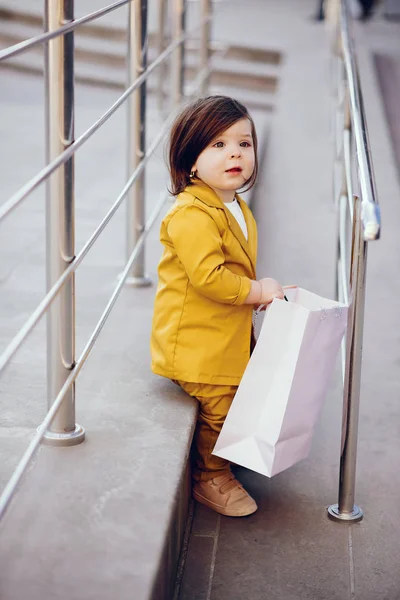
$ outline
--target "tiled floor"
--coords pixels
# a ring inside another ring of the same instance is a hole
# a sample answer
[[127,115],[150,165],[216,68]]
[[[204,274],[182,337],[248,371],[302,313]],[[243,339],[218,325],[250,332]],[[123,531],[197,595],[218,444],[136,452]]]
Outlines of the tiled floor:
[[[337,501],[341,424],[341,382],[338,370],[314,438],[309,458],[271,479],[240,468],[236,474],[259,504],[258,512],[246,518],[237,519],[218,516],[202,506],[196,506],[179,600],[399,600],[400,582],[397,558],[400,554],[400,538],[396,533],[400,519],[398,477],[393,457],[400,454],[398,390],[400,377],[400,350],[398,332],[398,302],[392,294],[400,293],[397,258],[400,253],[399,221],[400,217],[399,187],[371,55],[389,48],[391,57],[400,54],[399,25],[386,22],[378,13],[371,22],[355,25],[378,193],[381,199],[384,230],[381,241],[371,244],[368,269],[368,289],[366,305],[356,493],[356,501],[366,513],[363,522],[349,526],[328,521],[326,510],[328,505]],[[329,42],[325,27],[310,19],[316,3],[305,1],[290,3],[265,2],[265,39],[280,48],[285,58],[268,148],[253,206],[259,229],[258,276],[275,276],[287,284],[295,283],[326,296],[333,296],[336,216],[332,202],[331,180],[332,150],[328,124],[332,104],[329,95]],[[392,64],[387,66],[391,116],[399,110],[400,104]],[[395,115],[396,139],[400,120]]]

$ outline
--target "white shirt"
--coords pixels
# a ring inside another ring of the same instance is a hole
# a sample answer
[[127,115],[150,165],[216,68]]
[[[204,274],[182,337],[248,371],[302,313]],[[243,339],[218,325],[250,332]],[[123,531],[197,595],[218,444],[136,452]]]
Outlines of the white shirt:
[[241,228],[246,240],[248,240],[248,234],[246,222],[241,208],[236,198],[230,203],[225,203],[225,205],[229,210],[236,220]]

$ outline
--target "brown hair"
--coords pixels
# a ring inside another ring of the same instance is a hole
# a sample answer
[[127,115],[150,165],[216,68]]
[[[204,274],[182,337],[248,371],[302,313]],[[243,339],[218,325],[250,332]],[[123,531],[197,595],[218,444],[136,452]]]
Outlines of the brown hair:
[[254,184],[258,173],[257,138],[254,123],[245,106],[232,98],[217,95],[199,99],[187,106],[176,119],[171,130],[169,146],[169,167],[171,179],[171,194],[178,195],[191,183],[190,176],[190,170],[203,150],[218,136],[235,123],[241,119],[246,118],[250,121],[255,157],[255,164],[253,172],[249,180],[245,183],[247,192]]

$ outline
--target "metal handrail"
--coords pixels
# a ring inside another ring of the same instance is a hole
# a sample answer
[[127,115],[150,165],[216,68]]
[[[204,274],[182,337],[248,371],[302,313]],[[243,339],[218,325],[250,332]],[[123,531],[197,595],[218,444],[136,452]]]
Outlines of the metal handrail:
[[[73,226],[73,178],[71,166],[76,150],[113,115],[128,97],[130,114],[140,115],[140,122],[134,120],[134,125],[143,132],[145,120],[145,83],[150,73],[197,31],[202,28],[202,44],[209,44],[210,0],[202,0],[201,9],[204,16],[199,25],[188,32],[184,31],[185,0],[175,0],[174,40],[148,68],[146,55],[147,39],[147,0],[124,0],[79,20],[73,20],[73,0],[58,0],[59,13],[51,0],[46,0],[46,19],[53,28],[50,37],[38,36],[22,48],[12,47],[7,57],[44,41],[54,40],[49,44],[59,44],[56,39],[61,35],[66,36],[65,45],[52,47],[53,63],[58,70],[52,72],[52,90],[56,89],[51,108],[57,112],[50,117],[50,100],[47,94],[48,134],[48,164],[42,171],[15,194],[0,210],[0,220],[6,216],[32,191],[46,179],[48,184],[47,209],[55,212],[47,215],[51,253],[48,259],[48,293],[0,357],[0,374],[42,316],[48,312],[48,336],[53,344],[47,354],[52,360],[51,365],[57,373],[53,379],[48,379],[49,410],[0,497],[0,518],[3,516],[30,461],[44,437],[50,444],[73,445],[84,440],[85,432],[75,421],[74,383],[87,359],[124,285],[128,283],[134,267],[141,276],[144,267],[143,258],[144,242],[167,198],[164,193],[147,222],[142,221],[144,213],[143,177],[145,166],[166,134],[181,100],[195,94],[198,88],[203,89],[209,75],[208,53],[203,47],[201,55],[199,73],[189,93],[184,93],[183,50],[174,56],[175,89],[173,90],[174,108],[146,150],[142,133],[131,140],[129,134],[130,152],[134,149],[135,159],[132,163],[128,158],[128,179],[117,199],[79,253],[74,257]],[[129,4],[128,27],[128,69],[129,85],[124,93],[101,118],[73,142],[73,83],[73,54],[70,36],[77,25],[124,5]],[[134,221],[128,221],[128,230],[133,226],[137,232],[131,237],[132,247],[128,247],[127,263],[111,296],[80,357],[75,362],[74,351],[74,316],[73,289],[74,273],[120,206],[127,195],[129,204],[133,202],[136,212]],[[57,211],[61,207],[66,209],[62,243],[60,239],[60,223]],[[63,312],[54,311],[53,301],[60,294],[66,307]],[[65,27],[53,29],[60,18],[71,23]],[[61,338],[52,337],[52,326]],[[47,54],[46,77],[50,76]],[[51,189],[59,198],[52,198]],[[49,94],[50,82],[47,78],[47,89]],[[135,195],[131,195],[135,183]],[[52,357],[52,348],[57,356]],[[63,332],[58,333],[59,325]]]
[[155,69],[170,56],[173,51],[201,28],[204,24],[210,20],[210,16],[203,20],[201,24],[193,28],[172,42],[150,65],[98,120],[82,134],[63,152],[16,192],[11,198],[0,207],[0,222],[14,210],[23,200],[52,174],[57,168],[66,163],[85,142],[109,119],[131,94],[141,86]]
[[75,272],[116,212],[121,205],[129,190],[137,179],[161,142],[165,137],[171,122],[172,114],[163,125],[160,131],[156,136],[147,150],[145,155],[117,198],[115,202],[105,216],[94,232],[70,265],[63,273],[32,314],[4,351],[0,356],[0,374],[13,357],[19,348],[52,303],[71,276]]
[[75,30],[79,26],[93,21],[125,5],[129,4],[130,0],[119,0],[113,4],[93,12],[83,17],[74,20],[70,23],[63,26],[53,31],[44,33],[25,40],[1,51],[0,52],[0,62],[9,58],[13,57],[41,44],[49,41],[70,32]]
[[352,126],[356,148],[356,153],[359,170],[359,178],[363,208],[362,218],[364,231],[364,240],[369,241],[379,239],[381,226],[379,209],[367,126],[359,75],[353,44],[349,32],[349,20],[348,7],[346,1],[342,0],[341,11],[341,38],[343,59],[348,86],[349,98]]
[[[347,0],[340,0],[340,10],[335,47],[335,53],[339,63],[337,87],[338,91],[337,115],[342,117],[335,121],[343,123],[340,133],[336,130],[336,148],[340,148],[335,159],[341,165],[341,184],[338,196],[335,200],[339,212],[338,227],[336,289],[337,299],[349,305],[348,329],[342,344],[343,414],[338,503],[328,507],[328,516],[333,520],[345,522],[355,522],[363,519],[363,512],[354,502],[361,373],[362,343],[363,339],[366,271],[368,242],[379,239],[381,230],[380,209],[378,204],[366,118],[354,47],[350,34]],[[349,258],[348,239],[349,223],[352,223],[351,254]],[[353,175],[359,188],[359,196],[353,194]],[[357,168],[355,174],[352,168],[353,146]]]

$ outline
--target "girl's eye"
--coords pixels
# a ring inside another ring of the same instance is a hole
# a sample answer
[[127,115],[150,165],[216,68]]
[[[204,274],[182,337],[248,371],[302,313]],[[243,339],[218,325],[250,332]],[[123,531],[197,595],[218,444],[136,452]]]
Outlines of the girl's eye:
[[250,143],[249,143],[245,141],[243,142],[241,142],[240,145],[242,147],[250,147]]
[[223,142],[218,142],[214,144],[214,147],[218,148],[222,148],[224,146]]

